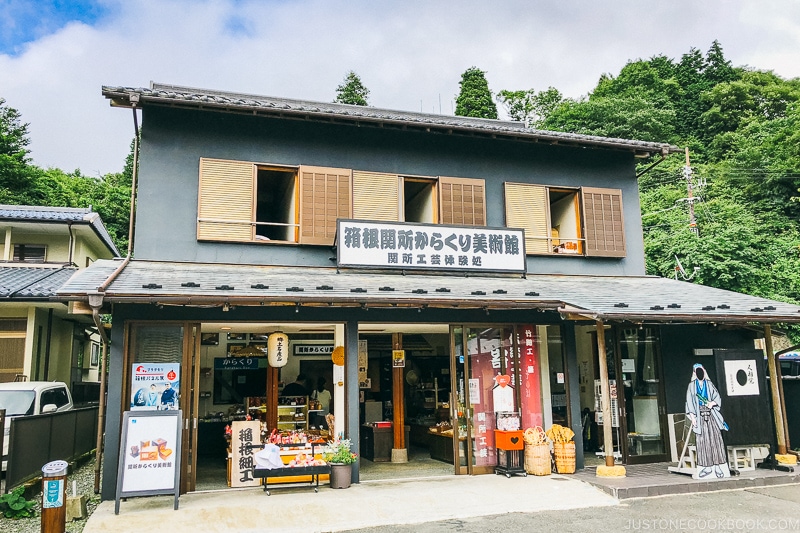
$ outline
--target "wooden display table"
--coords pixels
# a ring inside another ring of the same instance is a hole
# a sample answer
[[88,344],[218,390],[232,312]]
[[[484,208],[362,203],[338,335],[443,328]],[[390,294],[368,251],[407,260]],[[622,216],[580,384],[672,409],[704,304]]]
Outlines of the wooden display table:
[[[318,492],[320,475],[330,475],[332,469],[328,463],[324,465],[301,467],[289,467],[272,469],[258,468],[254,468],[253,473],[253,478],[263,478],[263,489],[266,494],[270,495],[268,488],[268,481],[270,477],[275,478],[281,478],[278,482],[282,484],[287,483],[286,479],[291,478],[311,476],[310,484],[314,486],[314,493]],[[287,481],[299,483],[307,481]]]

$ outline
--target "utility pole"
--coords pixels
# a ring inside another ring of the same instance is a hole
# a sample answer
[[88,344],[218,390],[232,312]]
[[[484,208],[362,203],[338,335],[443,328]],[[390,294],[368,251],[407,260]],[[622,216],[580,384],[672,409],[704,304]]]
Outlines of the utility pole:
[[698,234],[694,210],[694,202],[692,180],[692,172],[690,164],[689,152],[689,148],[686,146],[685,151],[686,164],[684,168],[684,175],[687,181],[688,199],[687,197],[689,212],[690,229],[696,234]]

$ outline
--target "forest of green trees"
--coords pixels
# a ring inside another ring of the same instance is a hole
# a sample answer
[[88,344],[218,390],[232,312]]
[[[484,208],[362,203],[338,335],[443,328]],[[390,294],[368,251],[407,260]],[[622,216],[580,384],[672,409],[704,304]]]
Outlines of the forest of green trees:
[[[557,89],[503,89],[493,96],[484,72],[473,66],[462,75],[456,114],[496,119],[498,102],[512,119],[526,122],[530,128],[662,142],[690,148],[696,227],[690,227],[684,155],[674,154],[641,176],[639,181],[648,274],[675,277],[676,256],[689,273],[699,266],[692,282],[800,304],[800,79],[784,79],[770,71],[734,66],[725,57],[721,45],[715,40],[706,53],[693,48],[676,60],[662,55],[628,62],[616,75],[602,74],[592,92],[578,99],[565,98]],[[93,206],[101,215],[120,250],[126,251],[133,153],[119,163],[123,171],[96,178],[52,168],[40,169],[29,160],[27,126],[18,112],[0,96],[0,203],[84,207]],[[352,70],[337,89],[336,101],[366,106],[369,91]],[[640,162],[640,171],[655,163],[655,159]]]

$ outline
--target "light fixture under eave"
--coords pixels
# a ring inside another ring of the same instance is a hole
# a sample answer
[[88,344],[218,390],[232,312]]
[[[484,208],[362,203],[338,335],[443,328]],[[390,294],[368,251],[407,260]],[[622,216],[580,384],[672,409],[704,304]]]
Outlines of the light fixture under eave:
[[299,313],[301,305],[299,302],[297,304],[296,302],[295,311],[297,313]]
[[232,328],[228,326],[221,326],[220,329],[222,331],[230,331]]
[[223,304],[222,309],[223,312],[227,312],[230,311],[230,306],[227,302]]

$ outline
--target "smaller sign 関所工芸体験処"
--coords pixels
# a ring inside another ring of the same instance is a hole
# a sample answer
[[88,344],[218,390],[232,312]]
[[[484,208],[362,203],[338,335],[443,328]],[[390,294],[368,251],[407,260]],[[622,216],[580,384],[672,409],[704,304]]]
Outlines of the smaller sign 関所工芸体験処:
[[523,230],[504,228],[448,226],[436,224],[410,224],[398,222],[388,223],[339,219],[337,229],[337,265],[343,267],[359,267],[499,272],[522,273],[526,271],[525,239]]

